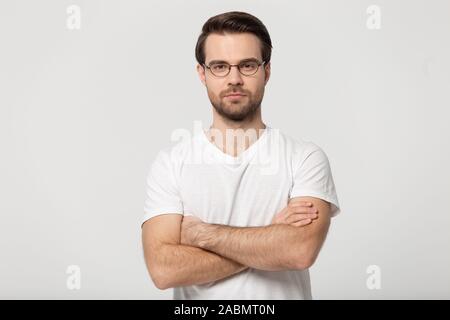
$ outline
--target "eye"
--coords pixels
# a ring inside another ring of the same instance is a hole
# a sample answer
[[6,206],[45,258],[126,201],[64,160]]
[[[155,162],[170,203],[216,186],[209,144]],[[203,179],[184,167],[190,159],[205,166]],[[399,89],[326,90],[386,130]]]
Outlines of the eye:
[[257,67],[257,63],[255,62],[245,62],[243,63],[242,63],[240,67],[245,70],[252,70],[256,68]]
[[215,71],[222,71],[228,68],[226,64],[214,64],[209,67],[211,68]]

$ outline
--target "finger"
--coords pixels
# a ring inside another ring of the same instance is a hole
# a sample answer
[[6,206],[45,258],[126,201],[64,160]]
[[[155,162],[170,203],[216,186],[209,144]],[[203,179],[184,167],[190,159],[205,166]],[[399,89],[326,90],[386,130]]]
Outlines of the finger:
[[312,205],[312,202],[311,201],[307,201],[293,198],[288,201],[290,203],[300,204],[307,205]]
[[297,201],[290,201],[288,205],[288,206],[293,207],[300,206],[307,207],[311,207],[314,205],[310,202],[304,201],[295,200]]
[[290,214],[297,213],[318,213],[318,209],[313,207],[296,206],[291,208],[290,209]]
[[290,224],[293,226],[298,227],[307,225],[311,223],[313,221],[310,219],[305,219],[307,220],[303,220]]
[[310,220],[317,219],[318,215],[317,214],[305,213],[302,213],[298,214],[293,214],[286,219],[287,222],[290,223],[294,223],[303,220]]

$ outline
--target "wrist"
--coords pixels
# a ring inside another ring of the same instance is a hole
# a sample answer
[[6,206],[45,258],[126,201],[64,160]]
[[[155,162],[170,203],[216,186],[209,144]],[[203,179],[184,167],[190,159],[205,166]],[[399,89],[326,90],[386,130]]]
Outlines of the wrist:
[[196,246],[202,249],[208,250],[214,246],[214,240],[216,237],[217,226],[212,224],[204,223],[206,222],[201,222],[197,227],[197,235],[195,243],[195,247]]

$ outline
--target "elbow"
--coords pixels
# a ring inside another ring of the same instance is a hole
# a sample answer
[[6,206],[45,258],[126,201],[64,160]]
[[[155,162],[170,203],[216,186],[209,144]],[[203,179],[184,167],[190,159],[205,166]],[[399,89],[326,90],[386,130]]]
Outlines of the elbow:
[[154,284],[157,288],[161,290],[165,290],[170,288],[170,286],[166,280],[164,278],[160,277],[152,277],[152,280]]
[[151,278],[153,282],[157,289],[164,290],[171,288],[172,287],[169,282],[166,276],[165,276],[160,273],[150,273]]
[[295,260],[296,262],[296,266],[295,266],[297,270],[304,270],[310,268],[315,262],[317,258],[317,254],[312,250],[305,250],[298,255]]
[[165,252],[163,251],[164,247],[148,248],[147,249],[144,253],[144,259],[148,274],[155,287],[161,290],[164,290],[175,287],[174,275],[175,275],[173,268],[162,262],[160,257],[164,256]]
[[315,259],[305,257],[301,259],[298,259],[296,267],[297,270],[304,270],[309,268],[314,264],[315,260]]
[[156,287],[157,288],[161,290],[165,290],[170,288],[172,287],[169,281],[168,273],[166,269],[165,272],[160,268],[156,266],[151,266],[151,263],[148,263],[147,266],[148,272],[153,283]]
[[161,290],[165,290],[171,288],[171,286],[169,286],[162,282],[154,282],[155,286],[159,289]]

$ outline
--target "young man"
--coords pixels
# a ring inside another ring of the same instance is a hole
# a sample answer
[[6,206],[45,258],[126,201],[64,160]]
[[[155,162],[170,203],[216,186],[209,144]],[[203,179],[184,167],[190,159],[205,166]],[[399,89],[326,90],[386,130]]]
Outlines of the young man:
[[325,240],[331,218],[340,212],[339,205],[328,159],[323,150],[312,142],[295,140],[264,124],[261,118],[261,105],[265,87],[270,77],[271,39],[265,27],[259,19],[244,12],[228,12],[210,18],[204,25],[196,47],[197,70],[201,81],[205,86],[212,105],[213,122],[209,130],[201,130],[191,138],[159,152],[151,167],[148,177],[142,229],[142,237],[145,261],[152,280],[159,289],[174,288],[174,299],[312,299],[308,268],[314,263]]

